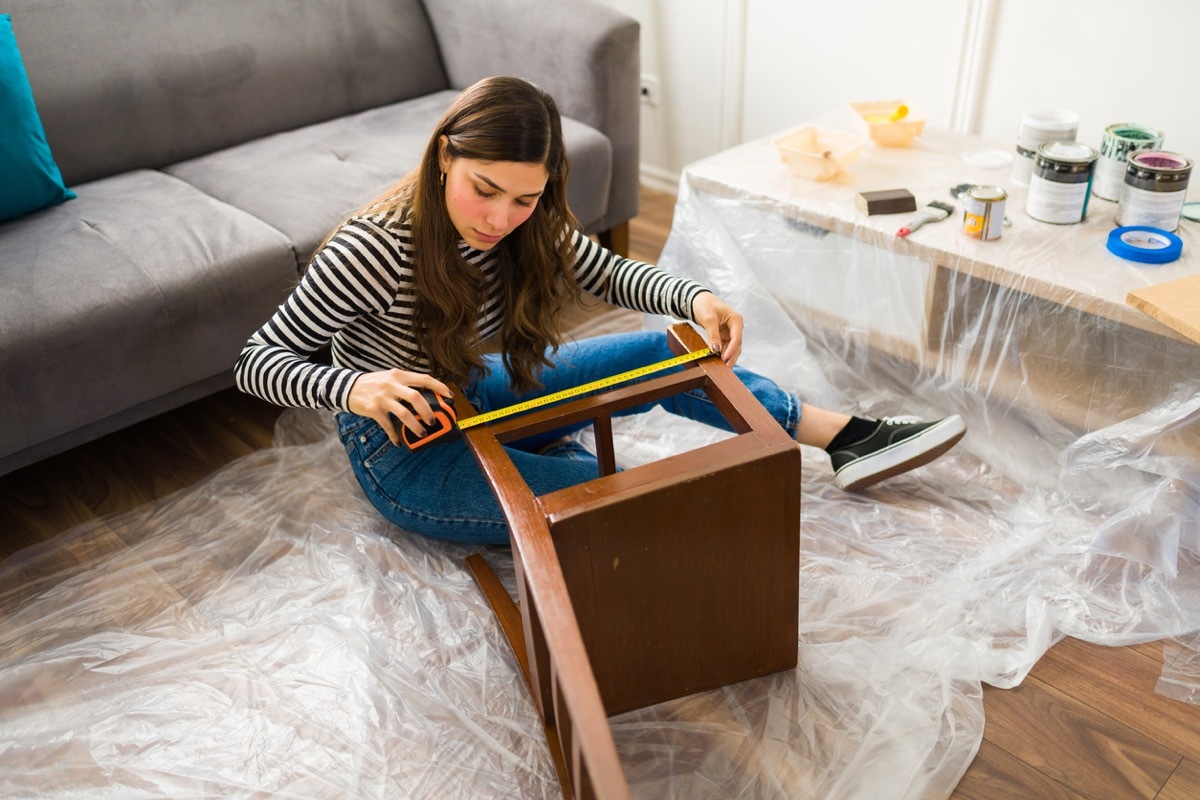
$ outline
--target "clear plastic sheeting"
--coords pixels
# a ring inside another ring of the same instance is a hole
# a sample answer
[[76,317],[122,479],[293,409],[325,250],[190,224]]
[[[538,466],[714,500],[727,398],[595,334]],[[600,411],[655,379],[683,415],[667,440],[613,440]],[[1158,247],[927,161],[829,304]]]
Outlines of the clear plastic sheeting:
[[[0,637],[0,796],[29,798],[194,797],[401,798],[558,797],[559,787],[537,716],[507,643],[461,562],[469,551],[391,530],[361,496],[329,420],[315,412],[285,412],[278,432],[287,444],[241,459],[195,487],[156,503],[75,530],[5,562],[0,580],[6,588],[34,578],[23,600],[5,591]],[[511,574],[511,557],[498,551],[489,555]]]
[[1200,705],[1200,632],[1186,637],[1169,639],[1164,644],[1164,670],[1156,688],[1162,695],[1193,704]]
[[[622,715],[611,721],[620,757],[636,798],[928,798],[949,796],[972,760],[983,732],[982,684],[1015,687],[1052,643],[1067,635],[1114,646],[1167,638],[1161,693],[1194,703],[1200,693],[1200,529],[1200,463],[1195,446],[1200,410],[1200,347],[953,272],[941,275],[923,258],[846,230],[830,234],[794,212],[783,175],[784,199],[713,192],[702,169],[685,175],[663,266],[704,282],[746,313],[748,324],[744,364],[770,375],[813,404],[873,415],[960,413],[970,425],[967,437],[943,459],[856,495],[836,490],[825,454],[804,448],[798,668]],[[0,564],[0,796],[21,797],[555,798],[560,793],[537,715],[506,641],[462,563],[468,548],[421,539],[384,523],[361,497],[326,414],[287,411],[281,418],[275,447],[244,458],[188,490],[148,506],[82,527]],[[626,465],[661,457],[723,436],[657,412],[617,422],[617,452]],[[484,554],[512,590],[512,556],[498,547]],[[935,295],[947,301],[935,316],[927,300]]]

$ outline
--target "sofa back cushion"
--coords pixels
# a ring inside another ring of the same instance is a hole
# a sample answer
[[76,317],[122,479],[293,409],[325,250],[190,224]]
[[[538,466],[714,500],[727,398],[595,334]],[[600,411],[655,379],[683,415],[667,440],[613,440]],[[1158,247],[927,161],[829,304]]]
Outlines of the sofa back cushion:
[[269,134],[449,88],[436,44],[420,0],[308,0],[299,3],[276,0],[106,0],[102,4],[80,0],[9,0],[7,5],[48,141],[68,186],[141,167],[156,168]]

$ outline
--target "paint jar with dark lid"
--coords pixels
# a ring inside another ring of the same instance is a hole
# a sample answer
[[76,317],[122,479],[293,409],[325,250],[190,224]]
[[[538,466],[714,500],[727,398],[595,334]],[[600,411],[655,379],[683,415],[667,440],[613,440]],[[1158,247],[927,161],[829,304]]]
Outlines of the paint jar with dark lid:
[[1179,154],[1156,150],[1143,150],[1129,155],[1117,215],[1117,225],[1122,226],[1148,226],[1171,232],[1178,228],[1193,165],[1192,160]]
[[1089,194],[1098,152],[1088,145],[1073,141],[1055,141],[1041,144],[1037,150],[1026,202],[1026,213],[1035,220],[1056,224],[1072,224],[1080,222],[1086,217]]

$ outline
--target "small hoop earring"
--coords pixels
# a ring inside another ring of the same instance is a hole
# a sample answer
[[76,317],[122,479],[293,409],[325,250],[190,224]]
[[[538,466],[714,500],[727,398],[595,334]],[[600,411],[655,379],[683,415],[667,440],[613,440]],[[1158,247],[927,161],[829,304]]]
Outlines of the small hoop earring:
[[440,177],[439,179],[440,185],[444,186],[445,182],[446,175],[445,171],[440,173]]

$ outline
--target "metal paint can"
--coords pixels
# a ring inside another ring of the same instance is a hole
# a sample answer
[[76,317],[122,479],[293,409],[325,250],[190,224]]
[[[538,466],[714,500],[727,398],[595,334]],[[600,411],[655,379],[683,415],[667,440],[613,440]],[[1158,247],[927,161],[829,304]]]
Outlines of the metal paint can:
[[1117,224],[1122,227],[1135,226],[1155,227],[1172,233],[1178,228],[1193,164],[1192,160],[1178,154],[1155,150],[1141,150],[1129,156],[1117,214]]
[[986,241],[1000,239],[1002,232],[1007,194],[1003,187],[984,185],[971,187],[961,198],[964,210],[963,219],[963,231],[966,236]]
[[1164,140],[1164,134],[1160,130],[1137,124],[1123,123],[1108,126],[1102,138],[1092,188],[1092,195],[1106,200],[1119,201],[1124,183],[1128,156],[1135,151],[1160,149]]
[[1034,219],[1054,224],[1072,224],[1080,222],[1086,217],[1089,194],[1098,152],[1088,145],[1072,141],[1057,141],[1043,144],[1038,147],[1026,202],[1026,213]]
[[1040,108],[1025,110],[1021,116],[1016,145],[1016,156],[1013,163],[1012,180],[1020,186],[1028,185],[1034,168],[1037,148],[1044,143],[1054,141],[1072,141],[1076,139],[1080,118],[1078,113],[1068,109],[1058,108]]

